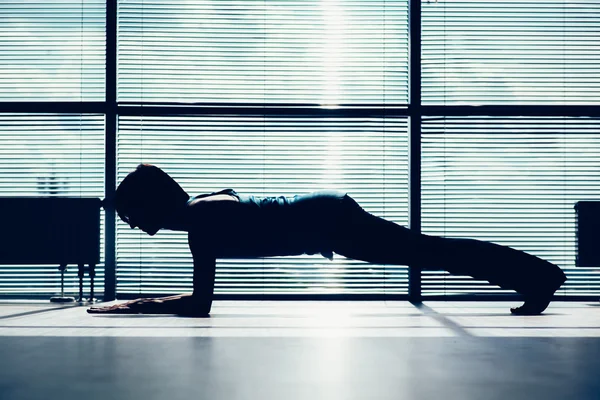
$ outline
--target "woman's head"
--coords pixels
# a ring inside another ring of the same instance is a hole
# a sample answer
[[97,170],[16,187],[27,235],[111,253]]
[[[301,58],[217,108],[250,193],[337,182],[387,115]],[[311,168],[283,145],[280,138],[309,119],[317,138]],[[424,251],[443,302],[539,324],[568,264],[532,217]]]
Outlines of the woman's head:
[[136,169],[125,177],[116,190],[115,201],[115,207],[119,217],[133,228],[138,227],[152,236],[161,228],[164,228],[166,220],[170,214],[179,207],[185,204],[189,196],[174,179],[158,167],[148,164],[140,164]]

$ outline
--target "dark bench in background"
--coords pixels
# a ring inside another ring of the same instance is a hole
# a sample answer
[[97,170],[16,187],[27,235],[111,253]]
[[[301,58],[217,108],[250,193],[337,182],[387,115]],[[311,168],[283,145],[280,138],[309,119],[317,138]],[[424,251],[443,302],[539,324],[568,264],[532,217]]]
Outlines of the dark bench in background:
[[90,301],[94,301],[94,285],[95,267],[100,261],[100,214],[101,200],[97,198],[40,197],[0,197],[0,264],[57,264],[61,275],[61,296],[50,299],[58,302],[73,301],[73,298],[64,297],[64,273],[68,264],[78,265],[79,287],[79,301],[83,301],[83,281],[84,271],[88,270],[90,278]]
[[587,267],[596,268],[600,267],[600,201],[580,201],[575,204],[576,216],[577,254],[576,259],[576,267]]

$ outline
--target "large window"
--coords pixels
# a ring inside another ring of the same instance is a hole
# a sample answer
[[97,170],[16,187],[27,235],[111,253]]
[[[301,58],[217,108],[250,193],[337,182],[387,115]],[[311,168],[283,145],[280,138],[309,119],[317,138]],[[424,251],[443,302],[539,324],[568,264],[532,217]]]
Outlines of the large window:
[[[96,114],[22,114],[0,113],[0,196],[37,196],[102,197],[104,190],[104,115]],[[48,296],[54,294],[60,286],[57,265],[0,265],[0,294],[14,296]],[[96,270],[95,292],[102,293],[104,281],[104,228],[102,223],[101,228],[101,261]],[[70,264],[65,283],[66,290],[77,294],[78,288],[77,267]],[[31,243],[31,251],[35,251],[35,243]],[[85,291],[89,291],[87,278]]]
[[[176,178],[191,195],[229,188],[257,196],[292,195],[327,188],[347,191],[370,212],[429,234],[481,238],[525,250],[562,266],[570,278],[560,292],[565,295],[600,295],[600,275],[595,269],[575,268],[575,201],[600,199],[600,173],[595,159],[600,150],[600,113],[594,107],[600,103],[600,6],[596,0],[503,1],[449,0],[422,2],[415,0],[205,0],[124,0],[32,1],[0,3],[0,196],[67,196],[100,197],[114,193],[115,185],[140,162],[157,164]],[[336,256],[333,262],[317,256],[218,261],[216,292],[221,296],[292,295],[409,295],[441,296],[501,293],[496,287],[464,277],[452,277],[437,270],[410,275],[408,266],[370,265]],[[151,238],[129,229],[108,210],[103,215],[101,281],[106,270],[106,298],[190,291],[192,263],[184,234],[165,231]],[[0,296],[48,296],[59,290],[56,266],[0,266]],[[67,272],[67,291],[76,292],[76,272]]]
[[[407,118],[353,118],[226,116],[120,117],[118,128],[118,174],[120,180],[142,160],[151,160],[165,169],[191,194],[206,193],[229,187],[243,193],[261,196],[289,196],[327,188],[346,191],[359,201],[367,210],[402,224],[407,225]],[[216,293],[231,294],[279,294],[292,293],[315,294],[332,293],[407,294],[407,268],[400,266],[378,266],[350,260],[337,256],[331,261],[317,255],[311,256],[241,260],[218,260]],[[118,289],[122,294],[178,292],[191,289],[191,261],[185,233],[165,232],[151,238],[120,223],[117,232]],[[230,232],[234,235],[252,235],[252,232]]]
[[244,103],[277,105],[306,104],[320,106],[406,104],[408,99],[408,58],[407,1],[304,0],[300,1],[270,0],[225,1],[221,0],[197,1],[178,0],[172,1],[139,0],[118,2],[118,58],[119,62],[118,100],[129,102],[159,102]]
[[59,101],[103,101],[105,97],[105,31],[106,9],[104,0],[59,1],[27,0],[26,1],[0,2],[0,93],[0,102]]
[[[157,163],[175,177],[192,195],[231,187],[241,193],[263,196],[290,196],[321,189],[338,189],[353,194],[368,210],[406,225],[408,217],[408,132],[406,115],[385,112],[386,105],[406,108],[408,97],[408,2],[315,0],[297,1],[226,1],[146,1],[120,2],[118,13],[118,101],[127,104],[195,103],[181,115],[170,116],[168,107],[148,111],[146,106],[118,119],[117,163],[119,181],[140,162]],[[216,294],[407,294],[407,267],[373,266],[337,257],[331,262],[319,256],[218,261]],[[117,230],[118,293],[126,294],[177,292],[191,289],[191,259],[184,235],[166,232],[149,239],[119,223]]]
[[[432,116],[424,107],[421,131],[422,149],[422,229],[424,233],[446,236],[479,238],[521,249],[558,264],[569,276],[560,294],[600,295],[600,271],[575,267],[575,202],[582,200],[600,200],[600,170],[597,165],[599,120],[583,106],[600,105],[600,4],[593,0],[508,1],[441,0],[435,4],[422,4],[422,101],[425,106],[440,106]],[[423,295],[452,295],[501,293],[497,287],[468,278],[432,271],[424,271],[422,289]],[[468,106],[458,110],[451,106]]]
[[[561,294],[575,294],[600,295],[600,276],[597,271],[575,267],[576,245],[576,213],[573,205],[579,200],[600,200],[600,166],[596,157],[600,152],[600,118],[520,117],[425,117],[423,122],[422,203],[423,229],[425,233],[444,236],[477,238],[513,247],[538,256],[562,267],[568,277]],[[488,293],[499,291],[496,287],[472,280],[433,271],[425,271],[423,278],[423,294],[443,294]]]
[[[0,143],[0,196],[47,196],[104,197],[105,115],[101,109],[91,113],[81,114],[68,106],[51,113],[43,112],[43,107],[30,102],[45,102],[50,106],[59,101],[82,102],[105,101],[105,36],[106,8],[103,0],[79,1],[34,1],[0,2]],[[60,289],[58,265],[0,265],[0,296],[49,297]],[[102,293],[104,284],[104,250],[105,236],[103,223],[101,229],[101,263],[97,266],[96,293]],[[70,265],[66,275],[65,288],[70,295],[78,292],[77,266]],[[26,112],[15,113],[11,108],[19,107]],[[89,293],[89,280],[85,279],[85,290]],[[31,251],[36,251],[33,243]]]
[[423,75],[422,86],[423,104],[448,105],[491,105],[520,104],[545,105],[557,104],[564,105],[600,104],[600,4],[595,0],[518,0],[505,2],[501,1],[463,0],[439,0],[437,4],[424,5],[422,17],[423,33],[422,71]]

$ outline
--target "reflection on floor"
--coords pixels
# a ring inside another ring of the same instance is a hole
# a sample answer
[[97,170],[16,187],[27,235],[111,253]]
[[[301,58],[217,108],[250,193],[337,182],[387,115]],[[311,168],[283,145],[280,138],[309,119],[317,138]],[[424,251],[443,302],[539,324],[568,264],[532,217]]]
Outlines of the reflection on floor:
[[600,306],[596,303],[555,302],[542,316],[512,316],[508,311],[513,302],[426,302],[419,307],[406,302],[222,302],[215,302],[211,319],[194,319],[171,316],[100,316],[87,314],[83,306],[61,306],[33,303],[0,303],[0,399],[187,399],[405,399],[600,399]]

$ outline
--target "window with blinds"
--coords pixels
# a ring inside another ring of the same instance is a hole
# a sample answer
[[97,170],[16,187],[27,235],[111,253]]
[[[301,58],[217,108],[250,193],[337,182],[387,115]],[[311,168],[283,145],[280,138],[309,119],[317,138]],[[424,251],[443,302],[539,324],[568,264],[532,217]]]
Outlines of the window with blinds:
[[[118,2],[118,100],[122,103],[197,103],[201,116],[119,116],[117,168],[119,181],[140,162],[153,163],[165,169],[192,195],[228,188],[258,196],[291,196],[321,189],[339,189],[351,193],[367,210],[406,225],[407,221],[407,118],[367,118],[345,112],[344,117],[329,117],[318,110],[359,106],[373,108],[406,105],[408,96],[408,2],[334,0],[262,1],[136,1]],[[216,293],[233,294],[407,293],[407,267],[373,266],[336,257],[333,262],[314,256],[218,261]],[[140,236],[119,221],[117,225],[117,290],[119,294],[180,292],[191,289],[192,262],[185,235],[166,231],[154,237]],[[243,116],[230,111],[237,106],[263,106],[265,111]],[[312,106],[299,116],[285,112],[285,107],[299,105]],[[202,107],[224,104],[231,109],[216,115]]]
[[[103,101],[105,96],[105,43],[106,5],[104,0],[66,1],[39,1],[24,1],[0,2],[0,104],[36,102],[74,101]],[[104,197],[104,152],[105,116],[101,114],[74,114],[66,108],[63,114],[46,114],[32,108],[33,114],[0,113],[0,196],[47,196]],[[0,265],[0,295],[5,296],[48,298],[60,291],[58,265]],[[78,289],[77,266],[69,266],[65,279],[65,290],[68,295],[77,295]],[[101,264],[97,266],[96,292],[101,294],[104,284],[104,225],[101,230]],[[84,290],[89,293],[89,280],[86,278]]]
[[[403,225],[407,225],[407,173],[407,118],[347,118],[218,116],[120,117],[118,127],[118,178],[119,182],[141,162],[154,163],[175,178],[190,195],[212,192],[225,188],[232,188],[240,193],[261,196],[291,196],[321,189],[335,189],[348,192],[368,211]],[[335,256],[333,262],[317,255],[311,256],[253,259],[218,260],[215,293],[225,294],[407,294],[407,267],[372,265]],[[192,262],[185,233],[162,231],[152,238],[119,221],[117,225],[117,289],[119,294],[174,293],[191,290]],[[236,236],[245,232],[231,232]]]
[[53,101],[103,101],[105,90],[105,41],[106,9],[105,0],[65,1],[47,0],[29,1],[0,1],[0,102]]
[[359,104],[374,105],[406,103],[408,90],[408,1],[362,0],[223,0],[193,1],[132,0],[118,2],[118,99],[122,102],[160,102],[245,103],[275,105],[298,103],[334,107]]
[[[575,268],[576,224],[575,203],[582,200],[600,200],[600,165],[597,158],[600,153],[600,118],[552,117],[541,118],[529,117],[425,117],[423,121],[422,152],[422,225],[424,233],[452,237],[471,237],[517,248],[559,265],[567,274],[568,280],[557,294],[576,295],[600,295],[600,269]],[[436,271],[424,271],[423,276],[423,295],[444,295],[500,292],[499,288],[466,277],[452,276]]]
[[[105,120],[104,115],[76,114],[5,114],[0,114],[0,197],[25,196],[45,197],[49,196],[92,197],[102,198],[104,191],[104,138]],[[27,296],[50,297],[60,291],[60,276],[57,265],[0,265],[0,295],[9,296]],[[95,293],[102,293],[104,285],[104,216],[101,212],[101,263],[96,267]],[[65,275],[65,292],[69,295],[77,295],[78,289],[77,265],[70,265]],[[89,279],[84,279],[84,293],[89,293]],[[35,252],[35,243],[30,250]]]
[[472,0],[441,0],[422,4],[422,104],[448,105],[465,104],[600,104],[600,3],[596,0],[520,0],[498,1]]
[[[107,0],[0,2],[0,178],[0,196],[62,195],[104,197],[104,155],[117,164],[117,183],[141,161],[164,167],[192,195],[228,188],[258,196],[293,195],[326,188],[348,191],[368,211],[404,225],[408,224],[408,116],[398,116],[403,108],[408,115],[422,117],[422,231],[430,234],[474,237],[516,247],[559,264],[570,276],[561,294],[600,294],[600,280],[595,269],[575,268],[575,201],[598,200],[598,117],[518,117],[502,117],[448,116],[427,114],[427,106],[480,105],[494,106],[513,105],[596,105],[600,104],[600,4],[595,0],[499,1],[442,0],[421,3],[422,40],[421,57],[421,90],[423,106],[408,107],[409,6],[407,0],[205,0],[117,0],[117,48],[106,40]],[[229,294],[350,294],[407,294],[407,267],[370,265],[337,257],[331,262],[317,256],[247,260],[219,260],[216,293]],[[118,295],[177,293],[191,289],[192,262],[184,235],[166,231],[151,237],[132,231],[118,220],[116,236]],[[52,295],[59,288],[57,266],[0,266],[0,295]],[[463,277],[451,277],[438,271],[425,271],[423,277],[423,294],[499,293],[497,288]],[[105,135],[114,140],[105,123],[107,84],[116,85],[118,118],[116,161],[104,145]],[[106,67],[106,53],[117,55],[116,78]],[[55,104],[59,113],[49,114],[32,102]],[[76,291],[75,272],[67,273],[67,290]],[[93,101],[99,109],[72,110]],[[103,263],[96,282],[103,285]],[[130,105],[157,106],[150,111]],[[171,109],[175,102],[190,109]],[[577,116],[577,106],[564,113]]]

